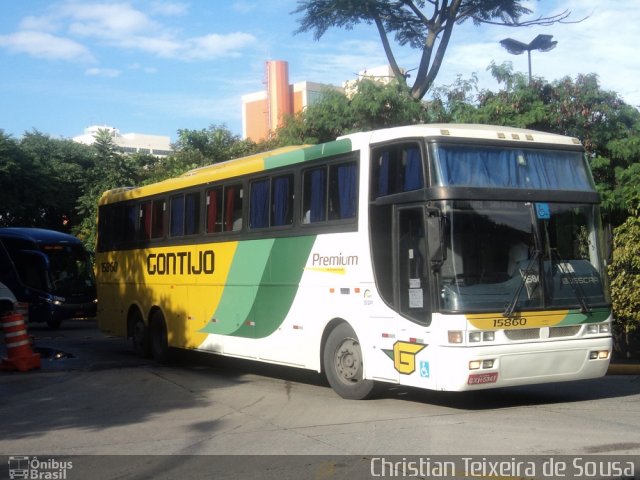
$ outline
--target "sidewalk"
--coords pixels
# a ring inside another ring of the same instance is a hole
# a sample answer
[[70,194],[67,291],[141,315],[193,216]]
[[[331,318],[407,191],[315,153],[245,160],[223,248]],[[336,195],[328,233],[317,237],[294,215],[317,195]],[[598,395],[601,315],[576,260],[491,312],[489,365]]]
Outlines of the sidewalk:
[[624,362],[612,361],[609,367],[607,374],[610,375],[640,375],[640,364],[636,362],[635,363],[629,362]]

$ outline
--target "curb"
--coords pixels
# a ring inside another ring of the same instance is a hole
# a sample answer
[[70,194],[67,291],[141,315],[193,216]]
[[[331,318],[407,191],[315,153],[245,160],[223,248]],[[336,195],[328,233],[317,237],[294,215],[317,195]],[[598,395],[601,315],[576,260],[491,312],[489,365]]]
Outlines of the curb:
[[640,375],[640,364],[610,364],[607,373],[609,375]]

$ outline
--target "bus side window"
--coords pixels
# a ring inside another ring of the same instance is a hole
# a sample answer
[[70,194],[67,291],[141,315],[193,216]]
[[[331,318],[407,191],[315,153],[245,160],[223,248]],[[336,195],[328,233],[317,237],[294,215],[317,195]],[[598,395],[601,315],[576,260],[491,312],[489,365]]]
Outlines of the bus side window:
[[303,173],[303,223],[307,224],[326,221],[327,211],[326,207],[327,177],[327,170],[325,166],[308,170]]
[[164,218],[164,214],[166,205],[164,200],[154,200],[152,206],[152,238],[159,238],[163,237],[165,233]]
[[357,166],[356,162],[347,162],[329,166],[329,220],[355,218],[357,209]]
[[224,231],[238,231],[242,229],[243,220],[242,218],[243,189],[241,184],[225,186],[225,198],[226,196]]
[[403,192],[411,191],[423,188],[424,180],[421,151],[417,143],[407,145],[392,145],[379,150],[374,153],[372,184],[371,186],[372,200],[376,198]]
[[139,222],[138,235],[139,239],[145,240],[151,238],[151,233],[152,217],[151,213],[152,209],[152,202],[145,202],[140,205]]
[[222,223],[223,219],[222,214],[223,209],[222,192],[222,187],[217,187],[206,191],[206,233],[216,233],[222,231]]
[[182,236],[184,233],[184,215],[185,199],[183,195],[179,195],[171,198],[170,205],[170,235],[173,237],[178,236]]
[[185,195],[184,228],[184,235],[192,235],[200,233],[200,192],[195,192],[193,193],[189,193]]
[[271,217],[271,226],[282,226],[292,224],[293,218],[293,174],[289,174],[272,178]]
[[251,183],[250,198],[250,228],[254,229],[259,228],[264,228],[269,226],[269,203],[270,179],[257,180]]

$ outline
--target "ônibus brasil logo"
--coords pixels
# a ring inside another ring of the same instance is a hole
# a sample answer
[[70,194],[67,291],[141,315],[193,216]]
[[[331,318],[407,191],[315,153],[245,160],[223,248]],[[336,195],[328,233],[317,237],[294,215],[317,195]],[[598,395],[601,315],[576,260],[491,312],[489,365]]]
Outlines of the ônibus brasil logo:
[[18,479],[49,480],[64,480],[68,478],[67,471],[73,468],[72,461],[61,461],[53,459],[40,460],[36,457],[22,456],[10,456],[8,460],[9,477],[11,480]]

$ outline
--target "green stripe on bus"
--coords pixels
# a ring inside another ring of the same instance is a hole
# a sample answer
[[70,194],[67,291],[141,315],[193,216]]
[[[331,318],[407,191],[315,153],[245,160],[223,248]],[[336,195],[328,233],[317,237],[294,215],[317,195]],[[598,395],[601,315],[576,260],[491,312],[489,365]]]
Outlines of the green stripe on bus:
[[213,316],[212,321],[201,332],[252,338],[263,338],[271,334],[282,324],[288,313],[295,298],[305,266],[315,240],[315,236],[308,236],[256,241],[242,242],[238,246],[221,301]]
[[350,152],[352,149],[352,145],[350,139],[342,139],[308,147],[300,150],[297,150],[266,158],[264,162],[265,169],[275,168],[294,164],[329,156]]
[[569,325],[574,325],[586,323],[596,323],[605,321],[611,313],[611,309],[607,307],[602,307],[600,308],[593,308],[591,312],[587,314],[583,313],[579,310],[569,310],[567,316],[556,326]]
[[256,287],[260,282],[266,268],[275,239],[268,239],[239,242],[233,258],[222,297],[213,315],[212,321],[200,331],[207,333],[213,333],[225,335],[233,334],[250,316],[257,292]]

